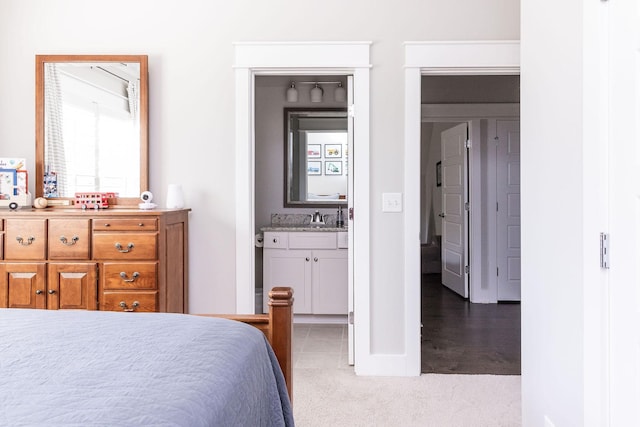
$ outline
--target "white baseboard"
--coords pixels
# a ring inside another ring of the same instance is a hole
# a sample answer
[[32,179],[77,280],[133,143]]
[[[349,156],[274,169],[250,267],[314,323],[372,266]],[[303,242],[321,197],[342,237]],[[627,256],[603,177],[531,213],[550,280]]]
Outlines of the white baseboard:
[[347,324],[347,315],[324,315],[302,314],[294,314],[294,323],[303,324]]

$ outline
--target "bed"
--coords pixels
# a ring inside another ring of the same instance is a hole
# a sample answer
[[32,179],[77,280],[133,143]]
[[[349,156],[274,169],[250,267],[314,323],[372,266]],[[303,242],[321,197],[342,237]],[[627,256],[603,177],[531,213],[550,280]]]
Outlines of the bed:
[[0,309],[0,425],[64,425],[87,426],[91,425],[218,426],[288,426],[294,424],[290,402],[291,384],[291,318],[292,292],[290,288],[277,288],[271,291],[270,314],[250,316],[203,316],[166,313],[128,313],[101,311]]

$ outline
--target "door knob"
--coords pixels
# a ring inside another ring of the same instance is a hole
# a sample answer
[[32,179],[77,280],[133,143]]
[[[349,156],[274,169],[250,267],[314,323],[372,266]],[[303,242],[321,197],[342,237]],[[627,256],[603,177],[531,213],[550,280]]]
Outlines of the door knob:
[[50,289],[49,288],[48,293],[51,295],[55,294],[56,291],[54,289]]

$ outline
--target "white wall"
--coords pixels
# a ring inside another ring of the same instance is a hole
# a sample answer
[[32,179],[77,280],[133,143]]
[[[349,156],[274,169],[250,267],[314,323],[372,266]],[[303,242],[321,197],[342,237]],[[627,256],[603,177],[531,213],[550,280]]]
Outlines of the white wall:
[[605,345],[602,313],[604,284],[600,282],[601,273],[598,260],[600,226],[597,217],[608,202],[600,197],[597,181],[599,165],[607,162],[598,153],[601,144],[598,111],[603,100],[599,98],[597,83],[598,67],[598,23],[602,17],[592,11],[606,3],[577,0],[549,3],[536,0],[522,0],[521,71],[521,157],[522,259],[522,397],[524,426],[544,426],[546,417],[554,426],[607,425],[603,413],[606,393],[603,357]]
[[192,208],[189,241],[190,269],[190,311],[195,312],[231,312],[235,306],[235,265],[245,260],[235,260],[234,164],[234,117],[233,42],[253,40],[372,40],[371,55],[371,226],[371,352],[379,354],[398,354],[404,352],[404,322],[402,216],[381,213],[381,192],[403,192],[403,94],[404,68],[403,42],[413,40],[510,40],[519,38],[519,2],[515,0],[458,0],[450,3],[439,0],[405,0],[381,2],[326,0],[319,8],[305,8],[303,3],[292,0],[279,0],[274,2],[187,0],[112,0],[103,2],[79,0],[3,0],[0,5],[0,153],[6,156],[25,156],[34,171],[34,55],[53,53],[82,54],[136,53],[149,55],[150,97],[151,190],[158,194],[159,204],[163,204],[168,182],[182,183],[187,205]]

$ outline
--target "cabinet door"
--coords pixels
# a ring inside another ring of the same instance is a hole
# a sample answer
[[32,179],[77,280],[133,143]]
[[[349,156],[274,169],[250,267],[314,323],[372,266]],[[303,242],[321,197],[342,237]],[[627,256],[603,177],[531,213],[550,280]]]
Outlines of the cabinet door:
[[288,286],[293,288],[295,301],[294,306],[294,313],[309,314],[312,312],[311,290],[311,251],[305,250],[294,250],[264,249],[263,279],[264,293],[263,298],[264,304],[263,311],[268,312],[268,308],[267,304],[269,291],[274,287],[283,286]]
[[96,275],[97,267],[95,263],[50,263],[48,271],[47,309],[78,309],[93,310],[97,309],[97,280]]
[[348,307],[348,258],[346,250],[314,250],[312,254],[312,263],[313,267],[312,276],[313,314],[332,314],[347,315]]
[[46,308],[46,265],[43,263],[0,263],[0,307],[15,308],[37,308],[42,309]]

